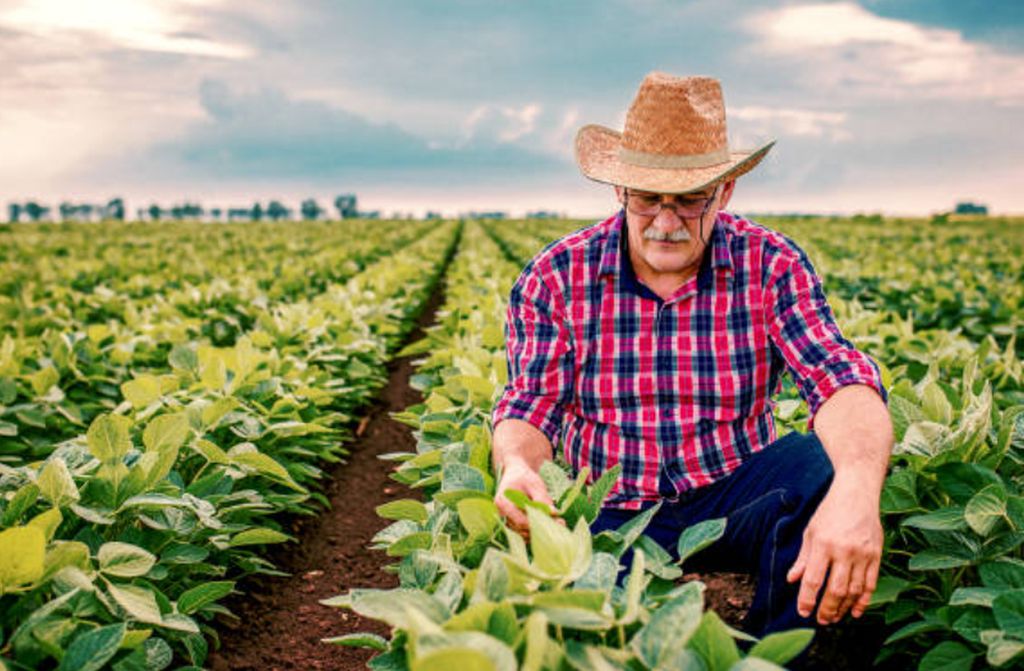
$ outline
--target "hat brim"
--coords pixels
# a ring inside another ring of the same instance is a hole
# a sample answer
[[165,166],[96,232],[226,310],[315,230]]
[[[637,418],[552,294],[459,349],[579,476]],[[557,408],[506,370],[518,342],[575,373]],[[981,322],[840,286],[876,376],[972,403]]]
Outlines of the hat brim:
[[753,151],[730,151],[730,160],[712,166],[697,168],[655,168],[639,166],[623,162],[618,155],[622,134],[603,126],[593,124],[582,127],[576,137],[575,149],[576,161],[582,173],[588,178],[598,182],[659,193],[685,193],[702,190],[719,183],[737,178],[756,167],[776,142],[772,141]]

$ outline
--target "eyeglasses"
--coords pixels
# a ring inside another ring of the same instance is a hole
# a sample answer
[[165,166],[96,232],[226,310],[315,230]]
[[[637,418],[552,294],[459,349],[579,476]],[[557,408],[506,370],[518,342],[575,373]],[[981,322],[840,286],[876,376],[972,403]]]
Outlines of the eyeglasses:
[[712,202],[718,194],[718,186],[712,193],[705,197],[695,198],[688,194],[674,195],[669,202],[663,202],[663,198],[669,194],[660,194],[644,192],[631,192],[626,189],[626,206],[633,213],[642,216],[655,216],[659,214],[663,206],[672,210],[680,218],[703,218]]

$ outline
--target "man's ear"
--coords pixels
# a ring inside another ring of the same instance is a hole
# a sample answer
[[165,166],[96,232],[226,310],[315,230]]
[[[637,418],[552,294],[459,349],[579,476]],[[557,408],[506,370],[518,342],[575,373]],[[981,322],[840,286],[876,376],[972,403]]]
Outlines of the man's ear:
[[619,203],[624,205],[625,201],[625,191],[624,187],[616,185],[614,188],[617,199]]
[[725,209],[730,200],[734,190],[736,180],[732,179],[724,183],[719,205],[719,209]]

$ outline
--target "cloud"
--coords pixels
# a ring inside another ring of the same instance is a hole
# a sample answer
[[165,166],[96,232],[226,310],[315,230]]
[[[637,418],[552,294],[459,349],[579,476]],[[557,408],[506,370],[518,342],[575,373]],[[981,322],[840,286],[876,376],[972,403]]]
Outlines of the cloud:
[[196,3],[178,1],[158,3],[153,0],[90,0],[86,2],[67,2],[63,0],[22,0],[0,14],[0,24],[46,39],[80,35],[122,48],[234,59],[250,57],[253,53],[247,47],[210,38],[192,29],[188,9]]
[[463,125],[464,145],[475,139],[483,138],[487,141],[494,140],[500,143],[508,143],[516,141],[533,132],[542,107],[534,102],[518,108],[506,106],[484,105],[478,107],[469,114]]
[[867,96],[889,98],[985,99],[1004,104],[1024,104],[1024,55],[1004,54],[989,46],[968,41],[957,31],[939,28],[927,28],[908,21],[880,17],[852,2],[841,2],[787,6],[754,13],[742,25],[758,39],[749,48],[751,53],[761,52],[802,64],[801,71],[813,79],[810,84],[823,90],[853,96]]
[[[744,136],[759,137],[800,136],[825,139],[835,142],[850,140],[851,136],[846,126],[847,114],[843,112],[821,111],[792,108],[781,108],[755,105],[730,108],[728,112],[729,118],[744,121]],[[737,146],[754,145],[752,140],[737,139]]]
[[[450,183],[454,175],[481,181],[505,179],[512,175],[534,170],[542,174],[567,169],[559,159],[514,145],[524,132],[531,132],[539,109],[499,110],[491,116],[502,122],[491,126],[484,124],[488,114],[477,115],[475,140],[456,147],[437,145],[392,123],[376,123],[344,109],[318,102],[293,99],[280,89],[266,87],[255,90],[239,90],[220,80],[208,79],[200,85],[199,100],[206,118],[187,127],[178,137],[145,150],[132,164],[130,171],[140,170],[151,179],[197,179],[240,180],[244,179],[328,181],[338,177],[383,180],[415,179],[437,184]],[[112,162],[116,165],[124,159],[123,155]],[[480,134],[487,130],[486,142]]]

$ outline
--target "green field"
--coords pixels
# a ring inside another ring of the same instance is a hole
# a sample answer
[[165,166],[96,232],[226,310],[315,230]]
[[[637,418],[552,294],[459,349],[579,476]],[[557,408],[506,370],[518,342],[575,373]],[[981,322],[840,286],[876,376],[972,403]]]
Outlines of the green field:
[[[418,453],[393,455],[395,479],[423,490],[427,500],[392,503],[380,513],[394,522],[378,535],[378,546],[399,562],[400,591],[354,591],[333,601],[395,626],[390,642],[369,636],[336,641],[381,649],[375,669],[676,668],[699,659],[708,669],[769,668],[753,658],[782,665],[807,642],[800,631],[764,640],[743,656],[734,635],[704,604],[699,583],[678,583],[683,571],[637,532],[591,537],[588,528],[609,482],[572,481],[554,466],[544,473],[567,528],[531,508],[531,546],[504,529],[492,502],[488,412],[505,376],[502,323],[508,290],[525,261],[551,239],[589,222],[531,220],[518,222],[349,221],[265,224],[52,224],[0,226],[0,669],[160,669],[203,664],[214,632],[210,625],[241,576],[275,570],[265,557],[265,545],[286,541],[280,515],[321,511],[323,500],[316,487],[326,465],[344,459],[354,420],[385,380],[385,367],[439,282],[447,300],[427,338],[405,349],[424,357],[415,382],[427,399],[398,418],[415,428]],[[871,613],[890,635],[881,657],[906,668],[1024,667],[1024,384],[1024,221],[1011,219],[917,220],[810,218],[762,218],[800,243],[815,263],[845,335],[882,364],[898,439],[882,500],[886,537],[883,574]],[[806,410],[788,381],[775,412],[784,430],[806,430]],[[613,588],[617,559],[630,544],[640,548],[626,590]],[[681,542],[691,552],[715,536],[714,525],[692,530]]]

